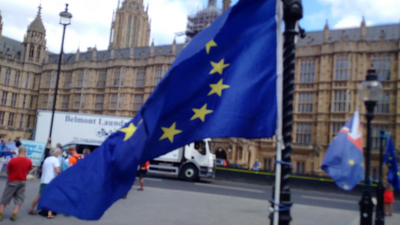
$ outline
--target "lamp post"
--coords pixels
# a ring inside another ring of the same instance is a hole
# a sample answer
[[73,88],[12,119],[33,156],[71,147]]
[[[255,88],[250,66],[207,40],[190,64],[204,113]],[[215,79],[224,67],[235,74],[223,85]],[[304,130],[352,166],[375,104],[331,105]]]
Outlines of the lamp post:
[[385,131],[382,130],[380,133],[380,140],[379,161],[379,178],[378,186],[376,191],[377,197],[377,205],[375,217],[375,225],[384,225],[384,204],[383,200],[384,196],[383,177],[383,159],[384,145],[386,138]]
[[[292,141],[293,109],[294,77],[295,69],[296,34],[303,38],[305,35],[303,29],[296,30],[298,25],[298,21],[303,17],[303,8],[301,0],[282,0],[283,4],[283,18],[285,25],[285,30],[283,36],[283,76],[282,111],[282,136],[284,148],[278,155],[278,153],[281,149],[277,150],[276,161],[280,163],[275,165],[275,173],[280,175],[279,179],[280,181],[279,185],[273,187],[272,193],[273,201],[271,201],[271,207],[272,211],[269,217],[270,219],[271,225],[289,225],[292,219],[290,209],[292,205],[290,188],[289,184],[290,180],[290,175],[292,171],[291,166]],[[274,205],[279,205],[279,212],[277,209]]]
[[63,31],[61,47],[58,64],[58,68],[56,82],[54,96],[53,101],[52,114],[50,127],[50,131],[48,141],[46,148],[45,157],[47,157],[49,153],[49,151],[51,147],[51,140],[53,125],[56,103],[58,88],[59,80],[61,65],[63,51],[64,45],[64,40],[65,36],[66,26],[70,25],[71,23],[72,14],[68,12],[68,4],[66,4],[66,6],[65,11],[64,11],[59,14],[60,16],[60,24],[63,25]]
[[372,225],[373,203],[371,198],[370,187],[371,182],[370,177],[370,169],[371,147],[371,122],[374,116],[374,109],[377,102],[381,100],[383,93],[383,88],[381,83],[377,80],[377,76],[375,71],[372,67],[367,73],[366,80],[362,82],[359,88],[359,96],[362,101],[364,101],[367,111],[366,115],[367,123],[367,144],[365,154],[365,165],[364,188],[364,192],[361,199],[359,203],[360,207],[360,225]]

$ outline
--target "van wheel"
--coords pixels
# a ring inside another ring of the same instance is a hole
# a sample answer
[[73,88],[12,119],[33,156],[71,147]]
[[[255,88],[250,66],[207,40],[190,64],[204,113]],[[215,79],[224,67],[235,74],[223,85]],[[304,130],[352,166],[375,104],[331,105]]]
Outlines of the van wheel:
[[194,181],[198,180],[199,176],[198,175],[198,169],[193,165],[189,164],[189,165],[184,166],[181,172],[181,176],[183,180],[190,181]]

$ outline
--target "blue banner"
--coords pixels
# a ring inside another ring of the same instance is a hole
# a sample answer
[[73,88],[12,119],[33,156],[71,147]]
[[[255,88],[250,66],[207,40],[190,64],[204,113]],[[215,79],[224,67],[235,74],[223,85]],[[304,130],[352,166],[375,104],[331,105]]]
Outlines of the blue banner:
[[37,142],[28,140],[21,140],[21,144],[27,147],[27,156],[30,160],[31,159],[33,167],[34,166],[40,166],[41,164],[42,159],[43,161],[44,152],[46,144],[44,143]]

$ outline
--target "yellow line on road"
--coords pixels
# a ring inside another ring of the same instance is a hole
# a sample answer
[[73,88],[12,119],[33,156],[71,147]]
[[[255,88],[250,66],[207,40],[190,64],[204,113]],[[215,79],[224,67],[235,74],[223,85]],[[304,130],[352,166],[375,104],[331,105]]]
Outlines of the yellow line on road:
[[[220,167],[216,167],[217,170],[221,170],[228,171],[244,173],[253,174],[264,175],[275,176],[275,173],[267,172],[255,171],[240,169],[228,168]],[[301,179],[307,180],[311,180],[327,182],[334,182],[332,179],[328,178],[323,178],[311,177],[295,175],[290,175],[290,178]],[[377,184],[371,184],[372,187],[377,187]],[[360,185],[364,185],[361,182],[357,184]]]

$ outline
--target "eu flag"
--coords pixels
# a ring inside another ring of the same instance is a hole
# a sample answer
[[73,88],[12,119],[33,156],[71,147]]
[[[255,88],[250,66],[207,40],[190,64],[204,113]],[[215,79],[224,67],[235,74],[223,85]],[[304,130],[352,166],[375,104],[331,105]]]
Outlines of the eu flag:
[[384,162],[387,164],[388,168],[387,179],[390,184],[392,184],[393,188],[399,190],[400,192],[400,174],[398,166],[395,148],[393,142],[393,141],[390,135],[388,135],[387,141],[386,154],[385,152]]
[[182,50],[166,75],[155,89],[134,119],[110,137],[93,153],[54,179],[46,188],[39,202],[39,207],[87,220],[98,220],[110,206],[128,192],[134,181],[138,163],[147,161],[190,143],[204,138],[223,137],[261,138],[274,136],[277,125],[277,67],[281,62],[278,49],[282,48],[280,40],[281,33],[276,31],[280,28],[281,17],[277,16],[279,0],[241,0],[233,7],[227,10],[207,28],[194,37],[187,47]]
[[328,148],[321,167],[335,182],[337,186],[345,191],[350,191],[362,180],[364,171],[363,165],[362,134],[358,111],[356,111],[353,116],[341,129]]

